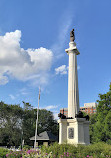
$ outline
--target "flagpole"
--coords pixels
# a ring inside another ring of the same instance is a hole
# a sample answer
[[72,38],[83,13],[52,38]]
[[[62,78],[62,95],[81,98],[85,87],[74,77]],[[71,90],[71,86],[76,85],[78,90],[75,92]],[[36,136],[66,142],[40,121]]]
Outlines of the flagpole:
[[39,88],[39,93],[38,100],[38,104],[37,115],[36,124],[35,137],[34,149],[36,149],[36,144],[37,132],[38,123],[38,119],[39,107],[40,95],[40,86]]

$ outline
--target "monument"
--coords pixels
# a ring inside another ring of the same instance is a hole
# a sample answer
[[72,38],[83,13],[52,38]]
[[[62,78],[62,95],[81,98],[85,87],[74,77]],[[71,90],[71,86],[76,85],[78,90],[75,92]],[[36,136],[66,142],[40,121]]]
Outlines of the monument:
[[61,113],[57,116],[61,118],[58,120],[59,126],[59,144],[67,143],[76,145],[81,144],[88,145],[90,144],[89,131],[89,116],[83,117],[83,113],[80,111],[79,106],[79,95],[78,82],[77,65],[77,55],[79,55],[80,54],[76,46],[76,43],[73,41],[75,40],[74,29],[72,29],[72,30],[70,33],[70,39],[69,48],[65,50],[66,52],[69,56],[69,63],[68,80],[68,117],[66,118],[63,113],[62,115]]

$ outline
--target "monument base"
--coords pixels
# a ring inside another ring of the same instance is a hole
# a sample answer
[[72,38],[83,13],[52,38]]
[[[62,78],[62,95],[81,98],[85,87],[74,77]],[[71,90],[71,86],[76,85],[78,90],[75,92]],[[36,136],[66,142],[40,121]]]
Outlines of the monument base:
[[61,144],[65,143],[77,145],[79,144],[88,145],[90,144],[89,131],[89,125],[90,121],[86,121],[86,118],[77,118],[73,119],[60,119],[58,120],[59,126],[59,144]]

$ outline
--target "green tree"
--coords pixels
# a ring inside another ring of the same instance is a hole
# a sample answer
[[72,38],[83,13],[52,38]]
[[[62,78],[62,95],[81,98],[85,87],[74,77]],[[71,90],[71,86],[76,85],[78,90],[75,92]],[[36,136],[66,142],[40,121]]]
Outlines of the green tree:
[[[0,102],[0,145],[9,146],[19,146],[21,143],[21,139],[24,139],[25,143],[26,144],[31,145],[31,140],[30,142],[29,138],[35,135],[35,129],[37,113],[37,110],[32,108],[32,106],[28,103],[23,102],[24,105],[23,108],[18,105],[9,105],[2,102]],[[44,130],[50,131],[54,134],[57,135],[58,133],[58,125],[56,120],[54,120],[53,113],[44,109],[40,109],[39,112],[38,130],[38,134],[41,132],[46,131]]]
[[111,144],[111,109],[110,109],[105,119],[105,124],[104,129],[106,133],[106,141],[110,142],[109,141],[109,139]]
[[96,121],[97,114],[91,114],[90,117],[90,123],[89,127],[90,139],[91,143],[93,143],[94,132],[94,128]]
[[27,103],[23,102],[24,105],[22,119],[22,132],[23,134],[22,139],[24,139],[25,143],[25,144],[32,145],[29,143],[31,143],[29,138],[33,136],[34,136],[35,132],[35,123],[36,119],[35,115],[35,111],[29,103]]
[[18,105],[9,105],[5,104],[2,102],[0,102],[0,144],[10,146],[10,145],[14,146],[18,146],[20,144],[21,130],[21,124],[22,108]]
[[97,101],[98,103],[96,117],[94,120],[95,121],[94,124],[91,125],[92,131],[92,142],[97,142],[102,141],[107,142],[110,138],[111,140],[111,134],[110,136],[111,131],[110,124],[111,123],[110,120],[111,112],[110,114],[111,108],[111,84],[110,87],[109,92],[108,92],[105,94],[99,94],[99,98],[101,98]]

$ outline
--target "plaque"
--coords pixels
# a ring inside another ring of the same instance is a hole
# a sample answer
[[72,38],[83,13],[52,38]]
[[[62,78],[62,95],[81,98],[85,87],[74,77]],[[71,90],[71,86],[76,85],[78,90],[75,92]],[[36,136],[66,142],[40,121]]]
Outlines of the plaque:
[[69,139],[73,139],[74,137],[74,128],[68,128],[68,137]]

